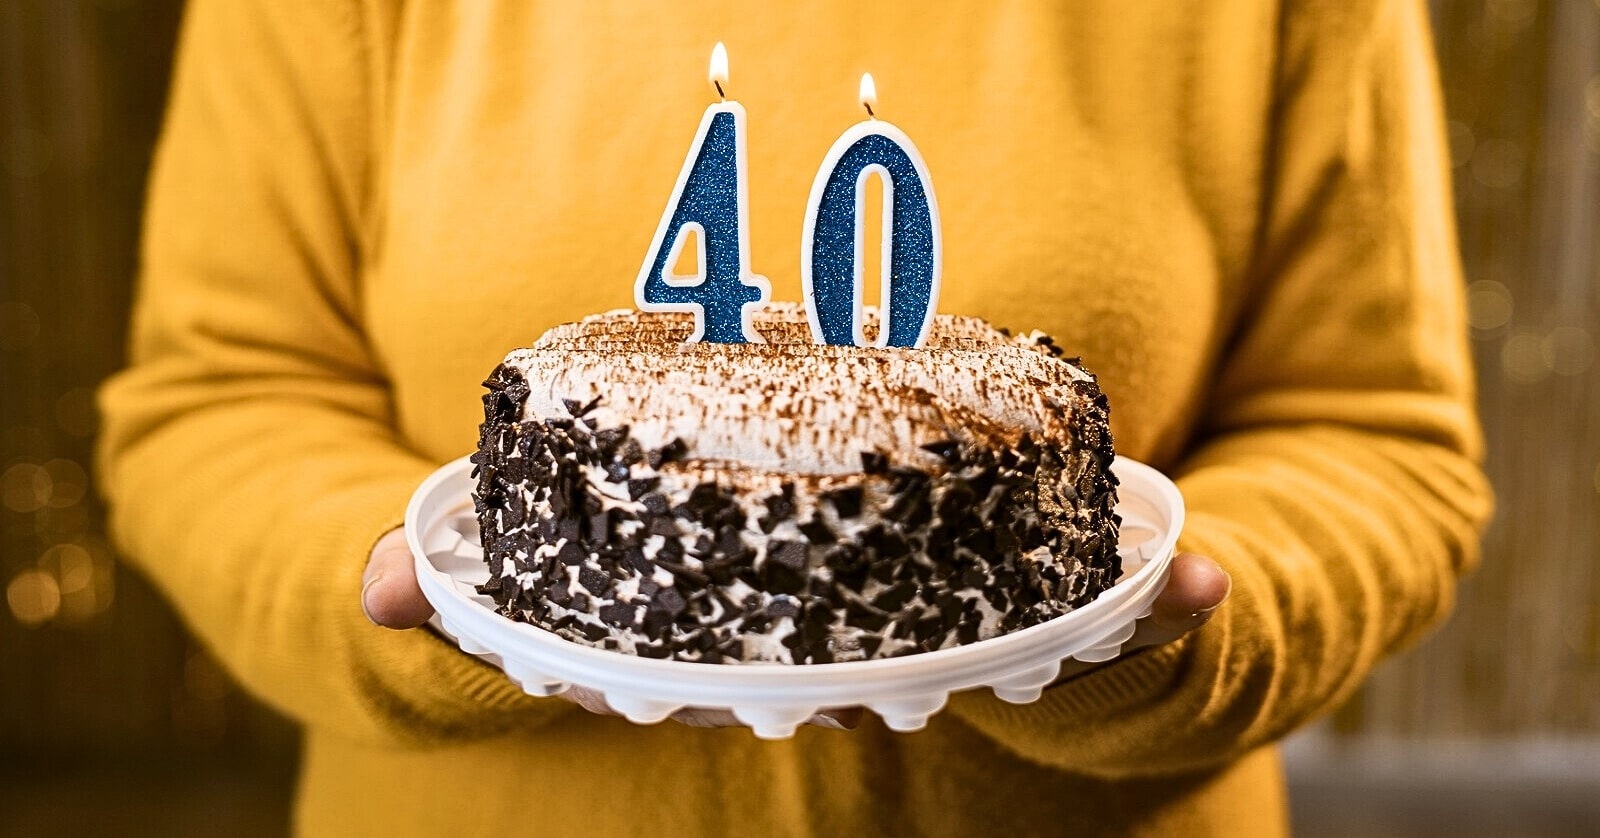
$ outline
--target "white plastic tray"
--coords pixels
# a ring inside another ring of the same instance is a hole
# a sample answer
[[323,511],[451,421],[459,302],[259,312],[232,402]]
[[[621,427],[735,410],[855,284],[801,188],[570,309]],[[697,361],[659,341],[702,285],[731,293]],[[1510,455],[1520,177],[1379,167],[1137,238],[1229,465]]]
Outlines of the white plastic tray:
[[866,706],[897,731],[918,730],[944,706],[951,692],[987,686],[1009,703],[1032,703],[1059,674],[1061,662],[1069,658],[1098,663],[1116,657],[1165,584],[1184,516],[1183,499],[1172,482],[1153,468],[1119,456],[1112,468],[1120,481],[1118,512],[1122,517],[1124,577],[1092,603],[1040,625],[969,645],[895,658],[827,664],[708,664],[644,658],[573,643],[533,625],[513,621],[497,613],[490,598],[475,591],[487,578],[470,497],[475,486],[466,457],[440,468],[419,487],[408,506],[405,527],[422,591],[438,612],[433,622],[465,652],[485,658],[532,695],[551,696],[577,685],[600,692],[609,706],[636,724],[658,723],[684,707],[728,709],[760,738],[787,739],[800,724],[823,708]]

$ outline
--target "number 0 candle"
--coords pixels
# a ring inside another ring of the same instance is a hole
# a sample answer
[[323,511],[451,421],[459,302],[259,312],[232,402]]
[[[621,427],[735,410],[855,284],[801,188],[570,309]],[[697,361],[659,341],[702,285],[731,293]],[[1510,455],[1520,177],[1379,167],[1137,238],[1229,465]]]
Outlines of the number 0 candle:
[[[687,311],[695,314],[695,329],[689,340],[723,343],[763,342],[751,325],[752,310],[767,301],[771,288],[766,278],[750,272],[746,122],[744,107],[725,98],[724,87],[728,82],[728,58],[720,41],[713,50],[709,76],[720,100],[706,109],[634,287],[637,307],[650,311]],[[682,276],[673,272],[693,231],[699,272]]]
[[860,101],[869,118],[850,127],[832,146],[819,171],[810,194],[802,242],[801,269],[806,309],[816,343],[867,346],[863,326],[863,216],[867,178],[877,175],[883,180],[883,261],[886,266],[882,292],[882,321],[874,346],[922,347],[935,314],[941,271],[941,242],[939,218],[930,176],[917,148],[900,128],[876,118],[876,90],[870,73],[861,80]]

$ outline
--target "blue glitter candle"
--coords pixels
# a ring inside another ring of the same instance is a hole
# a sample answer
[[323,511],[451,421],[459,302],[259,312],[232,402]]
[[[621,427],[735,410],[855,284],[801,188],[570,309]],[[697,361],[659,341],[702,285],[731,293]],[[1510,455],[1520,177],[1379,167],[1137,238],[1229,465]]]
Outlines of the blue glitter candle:
[[874,117],[875,91],[870,74],[862,78],[861,101],[871,118],[848,128],[829,150],[811,190],[802,242],[801,271],[806,307],[814,340],[821,344],[867,346],[863,325],[863,221],[866,179],[878,175],[884,183],[883,261],[887,266],[880,311],[884,320],[872,345],[919,348],[924,344],[936,310],[941,270],[941,236],[937,205],[926,165],[914,144],[900,128]]
[[[686,311],[695,314],[695,330],[688,340],[727,343],[764,342],[751,326],[751,314],[771,295],[768,279],[750,272],[748,176],[745,110],[738,102],[724,100],[707,108],[635,284],[636,305],[646,311]],[[686,244],[691,230],[698,245],[698,274],[684,276],[670,272]],[[710,77],[720,96],[728,77],[726,52],[719,42],[713,52]]]

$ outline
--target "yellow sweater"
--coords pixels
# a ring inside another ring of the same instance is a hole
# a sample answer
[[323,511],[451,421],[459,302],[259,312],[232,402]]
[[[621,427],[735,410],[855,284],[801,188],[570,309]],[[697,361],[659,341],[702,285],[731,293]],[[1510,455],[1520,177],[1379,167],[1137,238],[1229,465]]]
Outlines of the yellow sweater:
[[[247,687],[306,726],[307,746],[297,823],[312,834],[1089,834],[1276,834],[1286,817],[1273,740],[1348,696],[1377,661],[1442,618],[1486,515],[1435,85],[1421,2],[1050,2],[696,4],[201,0],[189,11],[166,133],[154,168],[132,366],[105,388],[104,476],[120,544]],[[760,743],[746,731],[637,726],[531,696],[427,631],[387,632],[363,619],[357,591],[366,554],[428,471],[474,445],[481,380],[504,353],[556,323],[631,303],[631,286],[709,94],[703,74],[714,41],[730,46],[733,96],[749,109],[753,270],[772,277],[776,299],[799,299],[799,240],[808,186],[833,138],[858,118],[856,78],[876,74],[882,115],[907,131],[924,154],[939,196],[945,247],[943,310],[1051,332],[1101,376],[1119,450],[1177,475],[1191,508],[1182,546],[1217,558],[1234,579],[1233,598],[1198,634],[1057,686],[1026,707],[963,693],[921,733],[804,731],[791,742]]]

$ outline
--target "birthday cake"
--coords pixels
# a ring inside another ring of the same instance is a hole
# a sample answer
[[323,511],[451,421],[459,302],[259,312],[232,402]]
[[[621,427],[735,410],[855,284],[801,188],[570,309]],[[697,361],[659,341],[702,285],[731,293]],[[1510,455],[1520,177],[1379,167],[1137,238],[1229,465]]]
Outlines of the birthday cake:
[[490,579],[481,588],[504,614],[580,643],[642,656],[714,663],[762,661],[805,664],[890,657],[966,644],[1044,622],[1093,600],[1119,577],[1112,446],[1105,400],[1092,376],[1040,334],[1013,338],[974,318],[938,316],[921,350],[813,344],[802,307],[777,302],[754,315],[763,344],[682,343],[694,326],[689,314],[618,311],[551,329],[530,348],[512,351],[488,378],[476,465],[475,502]]

